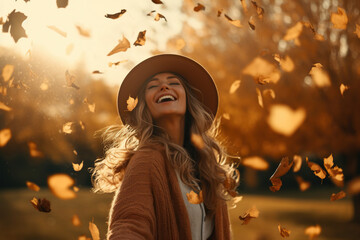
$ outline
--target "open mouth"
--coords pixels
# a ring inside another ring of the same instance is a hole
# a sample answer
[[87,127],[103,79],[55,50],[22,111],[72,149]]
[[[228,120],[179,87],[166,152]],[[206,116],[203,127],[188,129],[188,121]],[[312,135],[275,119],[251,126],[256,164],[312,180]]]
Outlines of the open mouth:
[[170,95],[164,95],[160,97],[157,101],[157,103],[161,103],[166,102],[175,101],[176,99],[174,96]]

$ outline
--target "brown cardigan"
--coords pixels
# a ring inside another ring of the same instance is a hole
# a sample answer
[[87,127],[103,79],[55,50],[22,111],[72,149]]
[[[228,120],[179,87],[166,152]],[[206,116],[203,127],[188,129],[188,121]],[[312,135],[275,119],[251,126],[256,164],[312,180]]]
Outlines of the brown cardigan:
[[[115,194],[110,211],[107,239],[112,240],[135,240],[139,239],[148,240],[191,240],[191,232],[187,210],[183,200],[175,172],[168,160],[164,152],[158,148],[154,148],[137,152],[131,159],[127,168],[121,187]],[[216,210],[215,215],[215,229],[209,240],[226,240],[230,239],[230,226],[226,202],[222,202]]]

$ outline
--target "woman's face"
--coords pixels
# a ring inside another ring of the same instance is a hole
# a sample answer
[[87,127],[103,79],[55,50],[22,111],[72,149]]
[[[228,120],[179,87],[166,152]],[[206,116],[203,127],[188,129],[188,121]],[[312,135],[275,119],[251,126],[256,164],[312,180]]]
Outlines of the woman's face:
[[171,73],[159,73],[149,80],[146,85],[145,92],[145,100],[153,118],[155,121],[162,118],[177,115],[181,116],[185,116],[186,110],[186,95],[185,90],[179,78],[175,75]]

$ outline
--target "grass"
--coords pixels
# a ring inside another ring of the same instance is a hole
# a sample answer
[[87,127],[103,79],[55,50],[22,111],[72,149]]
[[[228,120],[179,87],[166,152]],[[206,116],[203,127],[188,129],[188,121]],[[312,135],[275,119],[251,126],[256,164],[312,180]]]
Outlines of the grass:
[[[295,192],[263,195],[255,194],[245,195],[242,201],[238,203],[237,208],[229,210],[234,240],[268,240],[285,239],[280,236],[277,228],[278,224],[292,231],[287,239],[300,240],[310,238],[303,232],[307,226],[318,224],[322,227],[322,232],[316,240],[352,240],[359,239],[360,233],[359,225],[350,222],[352,215],[351,199],[347,198],[333,202],[328,199],[333,190],[324,190],[305,193]],[[41,239],[54,240],[77,240],[79,235],[91,236],[87,226],[92,219],[99,229],[101,239],[105,239],[107,215],[112,198],[111,194],[92,194],[89,189],[81,189],[76,199],[68,200],[61,200],[56,198],[47,190],[43,189],[38,192],[34,192],[27,189],[20,190],[12,190],[0,191],[0,239],[23,240]],[[51,201],[52,212],[48,213],[39,212],[33,208],[29,202],[34,196],[40,198],[46,198]],[[243,214],[255,204],[261,215],[256,219],[252,219],[248,225],[242,225],[238,217]],[[73,214],[78,214],[82,224],[78,227],[73,226],[71,221]]]

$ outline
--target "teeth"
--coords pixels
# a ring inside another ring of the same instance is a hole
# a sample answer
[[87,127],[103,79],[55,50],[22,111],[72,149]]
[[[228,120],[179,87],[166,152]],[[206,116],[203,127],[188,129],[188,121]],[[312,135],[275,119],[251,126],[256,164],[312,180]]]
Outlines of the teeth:
[[175,99],[173,96],[169,95],[165,95],[161,97],[160,97],[157,102],[158,103],[162,102],[164,99],[171,99],[173,102]]

